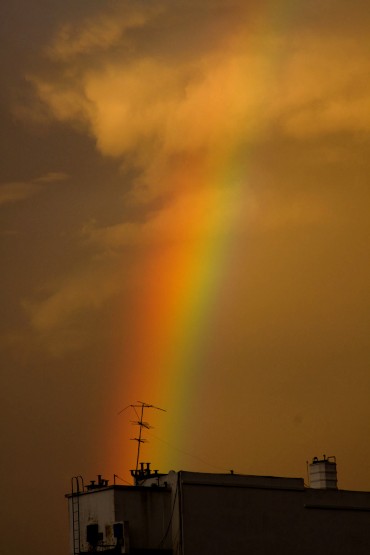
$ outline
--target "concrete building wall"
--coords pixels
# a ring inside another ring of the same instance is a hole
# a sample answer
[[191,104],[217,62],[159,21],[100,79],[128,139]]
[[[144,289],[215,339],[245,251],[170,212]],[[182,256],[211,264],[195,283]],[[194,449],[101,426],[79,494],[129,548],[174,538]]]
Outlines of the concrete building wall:
[[[97,488],[91,491],[82,493],[78,496],[79,508],[79,523],[81,552],[91,552],[91,546],[87,541],[87,525],[98,524],[102,539],[99,545],[99,550],[115,546],[116,540],[113,527],[115,523],[123,523],[125,539],[125,552],[135,552],[135,550],[153,549],[171,549],[171,525],[170,520],[171,490],[164,487],[139,487],[112,486],[104,488]],[[73,522],[72,497],[69,495],[70,543],[70,553],[73,554]]]
[[181,480],[181,492],[183,543],[182,555],[203,555],[207,553],[214,555],[236,555],[252,553],[256,555],[312,555],[312,553],[340,555],[366,555],[370,550],[370,493],[304,489],[303,480],[266,478],[260,477],[218,476],[182,473]]
[[[107,544],[113,544],[113,531],[112,526],[115,521],[114,508],[114,494],[112,489],[102,489],[95,492],[85,493],[79,496],[80,530],[80,540],[81,550],[88,552],[89,546],[86,537],[86,527],[90,524],[99,524],[99,531],[103,533],[103,541]],[[72,499],[70,496],[69,501],[70,537],[71,554],[73,552],[73,527],[72,504]],[[96,493],[99,495],[99,503],[96,502]]]
[[181,477],[184,473],[171,470],[168,474],[157,477],[150,478],[145,480],[145,486],[148,487],[155,485],[161,488],[164,487],[170,491],[170,527],[168,527],[168,534],[165,541],[169,540],[168,547],[172,549],[173,555],[182,555],[182,515],[180,507],[181,507]]
[[115,512],[117,521],[123,521],[128,522],[128,526],[131,548],[140,549],[148,548],[155,549],[162,547],[163,549],[171,547],[170,505],[171,499],[171,491],[164,488],[152,487],[132,487],[124,490],[115,492]]

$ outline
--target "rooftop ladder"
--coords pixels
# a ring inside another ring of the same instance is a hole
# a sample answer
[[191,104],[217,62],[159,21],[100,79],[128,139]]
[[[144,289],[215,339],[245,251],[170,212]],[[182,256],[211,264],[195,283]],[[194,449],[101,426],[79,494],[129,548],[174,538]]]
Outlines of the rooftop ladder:
[[72,525],[73,547],[73,555],[80,555],[81,548],[80,541],[80,515],[79,498],[80,494],[84,491],[84,485],[82,476],[74,476],[71,480],[71,486],[72,494],[71,498],[72,508]]

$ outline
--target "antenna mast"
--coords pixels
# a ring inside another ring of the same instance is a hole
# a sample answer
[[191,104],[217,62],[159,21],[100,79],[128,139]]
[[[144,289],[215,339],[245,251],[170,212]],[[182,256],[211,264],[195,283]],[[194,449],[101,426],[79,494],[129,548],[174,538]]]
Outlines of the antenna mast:
[[131,438],[133,441],[137,441],[138,444],[137,451],[136,465],[134,474],[136,480],[138,475],[139,459],[140,455],[141,444],[146,442],[147,440],[142,438],[143,428],[148,429],[152,428],[149,423],[143,420],[144,415],[144,411],[146,408],[150,408],[166,412],[166,410],[162,408],[140,401],[138,401],[137,404],[132,404],[119,411],[119,414],[130,408],[134,409],[136,415],[138,420],[132,421],[130,422],[134,425],[139,425],[139,437]]

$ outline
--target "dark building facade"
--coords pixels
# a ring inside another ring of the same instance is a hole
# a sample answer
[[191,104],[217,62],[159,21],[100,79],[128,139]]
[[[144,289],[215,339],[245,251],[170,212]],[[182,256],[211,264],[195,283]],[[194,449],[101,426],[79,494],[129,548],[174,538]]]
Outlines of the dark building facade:
[[[309,555],[316,554],[339,555],[367,555],[370,551],[370,493],[336,490],[336,471],[331,461],[314,461],[311,473],[314,477],[313,487],[306,487],[302,478],[284,478],[227,474],[215,474],[172,471],[166,475],[144,476],[136,486],[110,486],[106,484],[68,496],[71,528],[71,555],[90,552],[190,555]],[[79,524],[79,541],[76,542],[76,522],[77,508],[76,497],[78,501]]]

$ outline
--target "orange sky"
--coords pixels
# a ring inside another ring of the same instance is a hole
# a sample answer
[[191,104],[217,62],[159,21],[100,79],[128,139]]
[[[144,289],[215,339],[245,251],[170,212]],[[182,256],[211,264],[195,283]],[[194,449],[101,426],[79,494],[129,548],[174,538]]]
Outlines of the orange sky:
[[[136,461],[129,414],[117,411],[139,399],[165,408],[167,413],[148,413],[145,418],[155,425],[142,456],[160,470],[225,470],[268,475],[305,476],[307,458],[336,454],[340,487],[370,490],[369,405],[370,218],[369,159],[370,106],[369,85],[370,13],[365,0],[290,1],[209,0],[204,2],[80,0],[24,2],[5,1],[0,8],[2,85],[0,97],[2,163],[0,169],[0,237],[2,249],[0,343],[2,364],[1,421],[3,454],[1,465],[7,509],[0,552],[22,555],[25,537],[30,538],[31,553],[67,554],[66,507],[63,497],[74,474],[83,474],[88,481],[98,473],[126,477]],[[25,514],[29,515],[21,538],[18,531]]]

